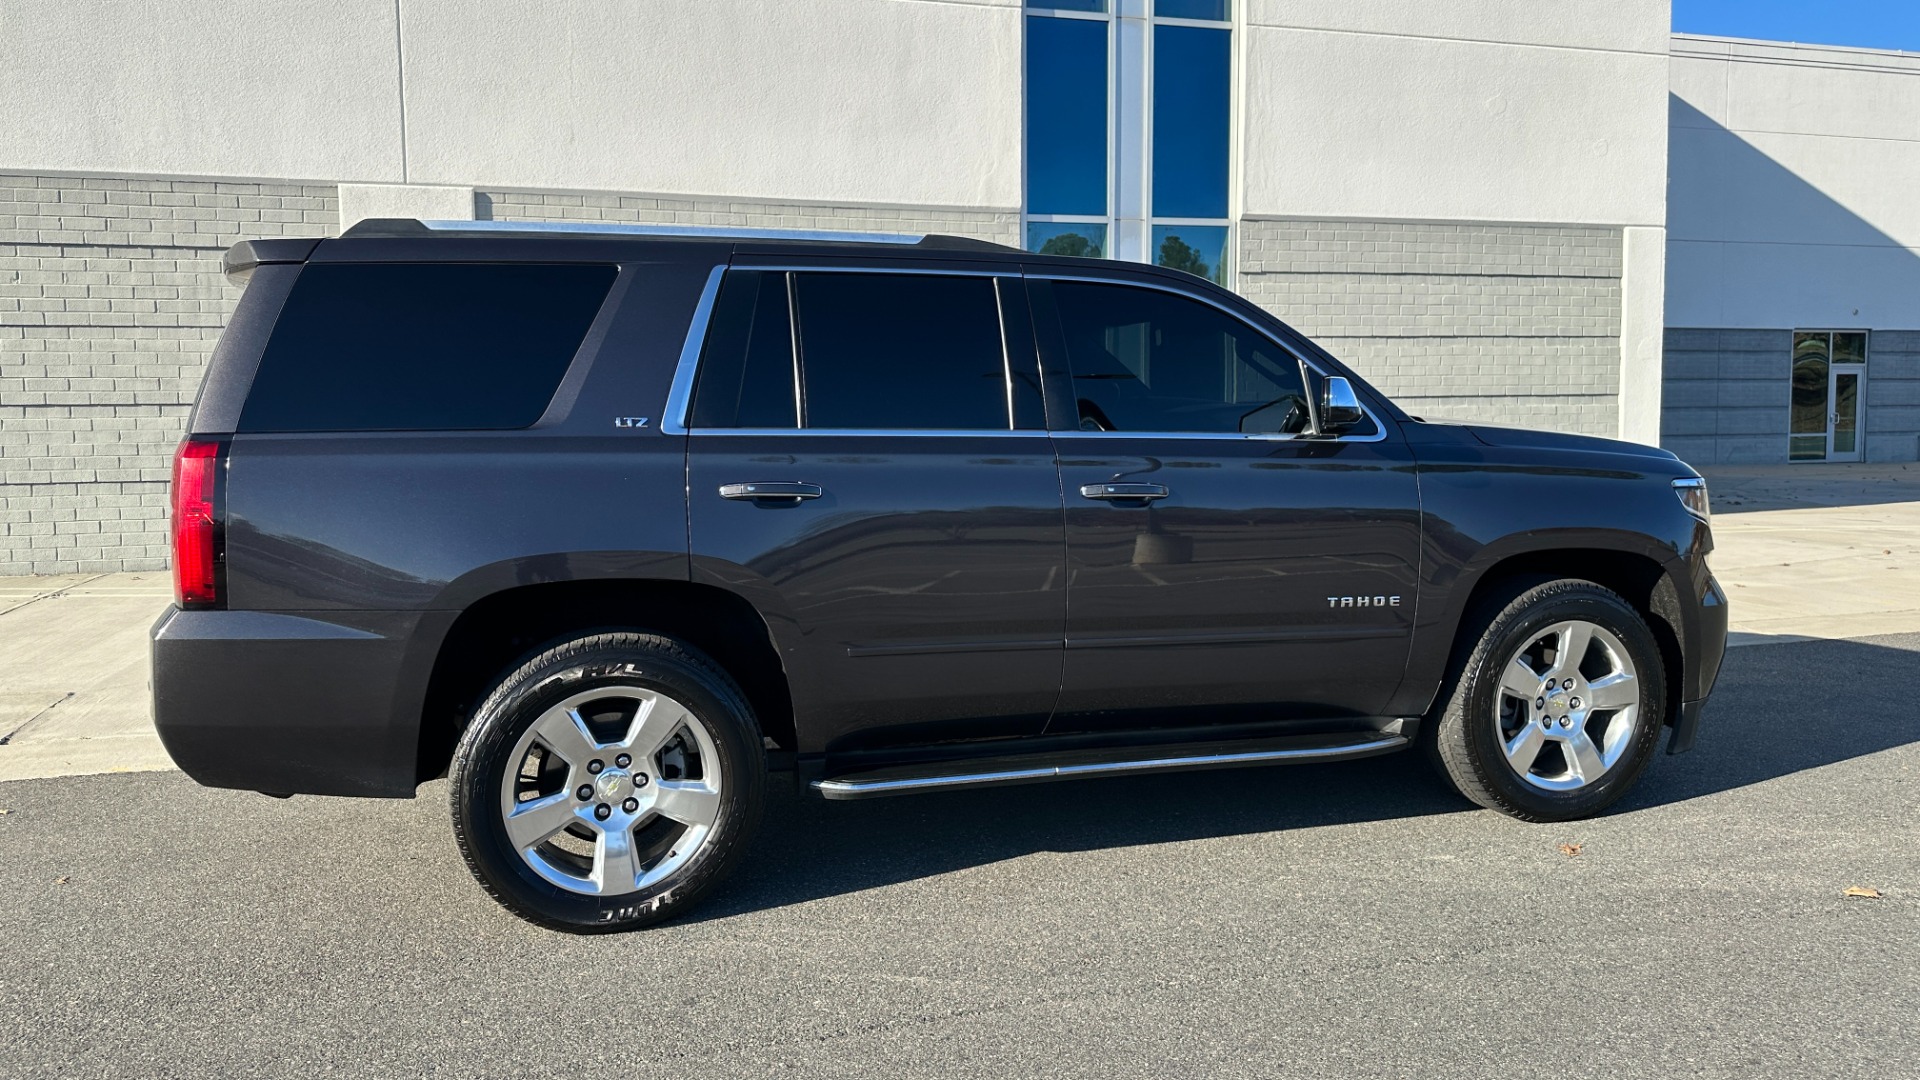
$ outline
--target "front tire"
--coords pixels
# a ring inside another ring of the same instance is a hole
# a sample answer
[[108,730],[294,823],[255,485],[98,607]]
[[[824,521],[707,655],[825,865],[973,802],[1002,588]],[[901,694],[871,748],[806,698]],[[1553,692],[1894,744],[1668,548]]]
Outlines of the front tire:
[[1465,798],[1523,820],[1540,822],[1572,820],[1595,815],[1622,797],[1651,762],[1662,726],[1666,694],[1661,649],[1642,616],[1616,594],[1592,582],[1564,578],[1529,588],[1491,615],[1453,678],[1438,721],[1433,750],[1444,773]]
[[765,767],[758,726],[742,692],[724,672],[694,649],[668,638],[638,633],[606,633],[578,639],[545,651],[505,677],[478,710],[456,749],[450,775],[456,842],[477,880],[502,905],[539,926],[579,933],[622,931],[656,924],[686,910],[725,876],[741,855],[762,810]]

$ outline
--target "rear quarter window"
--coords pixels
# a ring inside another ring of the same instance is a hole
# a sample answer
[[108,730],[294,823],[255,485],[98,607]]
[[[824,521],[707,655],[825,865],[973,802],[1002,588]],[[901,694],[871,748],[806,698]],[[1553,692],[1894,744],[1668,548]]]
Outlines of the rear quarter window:
[[508,429],[528,427],[542,415],[612,286],[617,269],[602,265],[483,264],[321,264],[305,266],[270,336],[238,425],[241,432]]

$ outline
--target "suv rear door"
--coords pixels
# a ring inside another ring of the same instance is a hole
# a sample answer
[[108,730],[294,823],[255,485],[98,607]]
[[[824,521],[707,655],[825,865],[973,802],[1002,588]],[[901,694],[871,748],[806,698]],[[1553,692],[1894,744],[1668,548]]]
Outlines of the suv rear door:
[[1339,439],[1309,438],[1308,374],[1299,355],[1225,307],[1167,284],[1035,275],[1029,279],[1066,504],[1070,610],[1062,697],[1050,733],[1152,725],[1373,716],[1386,707],[1401,678],[1411,642],[1420,537],[1417,481],[1412,457],[1389,420],[1369,418],[1370,428]]
[[969,737],[1036,734],[1043,728],[1059,688],[1066,594],[1062,498],[1042,408],[1025,299],[1017,268],[917,268],[913,265],[746,265],[738,259],[719,287],[686,412],[692,576],[741,593],[767,615],[785,663],[806,752]]

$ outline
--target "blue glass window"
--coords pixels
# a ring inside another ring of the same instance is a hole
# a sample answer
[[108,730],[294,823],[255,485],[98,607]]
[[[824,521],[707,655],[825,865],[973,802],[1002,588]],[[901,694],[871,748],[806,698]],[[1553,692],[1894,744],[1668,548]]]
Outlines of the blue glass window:
[[1230,31],[1160,24],[1154,28],[1153,83],[1152,215],[1156,217],[1221,218],[1227,217],[1230,77]]
[[1108,24],[1104,21],[1041,17],[1027,18],[1027,177],[1029,213],[1107,215],[1108,53]]
[[1229,230],[1225,225],[1155,225],[1151,231],[1152,252],[1155,264],[1191,273],[1225,286],[1227,282],[1225,273]]
[[1155,0],[1154,15],[1163,18],[1180,18],[1202,20],[1227,21],[1230,15],[1230,0]]
[[1106,13],[1108,9],[1108,0],[1030,0],[1030,6],[1034,8],[1085,12]]
[[1107,227],[1104,223],[1072,222],[1028,222],[1025,249],[1042,254],[1095,258],[1105,258]]

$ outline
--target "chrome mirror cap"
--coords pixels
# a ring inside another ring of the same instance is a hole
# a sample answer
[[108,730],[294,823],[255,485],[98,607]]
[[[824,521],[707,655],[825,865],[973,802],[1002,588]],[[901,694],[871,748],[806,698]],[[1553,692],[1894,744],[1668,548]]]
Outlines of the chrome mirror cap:
[[1330,376],[1326,380],[1323,392],[1320,411],[1320,434],[1338,436],[1358,426],[1366,415],[1348,380],[1340,376]]

